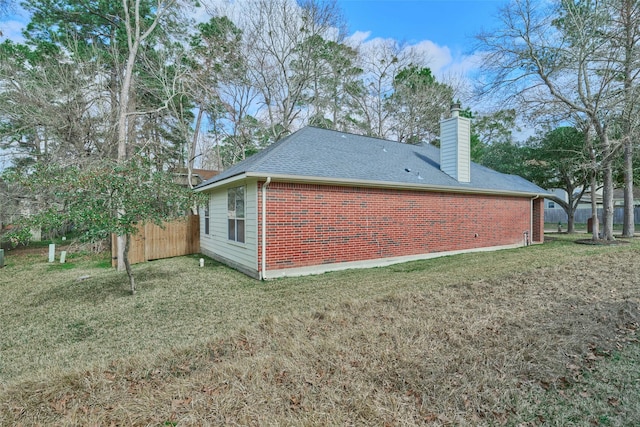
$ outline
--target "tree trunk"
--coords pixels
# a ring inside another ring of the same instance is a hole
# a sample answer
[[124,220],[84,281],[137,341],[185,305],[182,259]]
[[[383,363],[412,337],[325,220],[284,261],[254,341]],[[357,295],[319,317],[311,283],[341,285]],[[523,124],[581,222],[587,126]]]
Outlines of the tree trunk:
[[569,207],[569,209],[567,213],[568,219],[567,232],[570,234],[575,233],[575,223],[574,225],[575,219],[575,212],[576,208],[572,202]]
[[567,215],[567,232],[570,234],[575,232],[575,215],[576,205],[575,201],[576,197],[574,195],[574,191],[573,186],[569,185],[566,190],[567,194],[567,202],[565,207],[562,203],[561,205],[565,211]]
[[611,160],[605,160],[603,163],[603,239],[608,240],[615,240],[613,233],[613,216],[614,212],[613,195],[613,179],[612,164]]
[[633,181],[633,145],[630,138],[624,143],[624,213],[622,237],[630,238],[634,237],[635,229],[634,206]]
[[124,252],[124,262],[126,270],[129,280],[130,288],[130,292],[132,295],[136,293],[136,288],[134,276],[128,256],[130,247],[131,235],[127,234],[128,235],[123,236],[125,241]]
[[635,116],[634,112],[637,108],[637,97],[635,93],[637,84],[636,80],[637,44],[638,30],[637,21],[638,17],[637,0],[625,0],[620,3],[620,13],[625,51],[623,62],[624,94],[625,99],[622,125],[624,142],[623,146],[624,152],[624,213],[622,237],[633,237],[635,232],[633,184],[633,142],[632,137],[634,125],[631,118]]
[[200,106],[197,116],[192,140],[191,145],[189,149],[187,164],[187,177],[189,188],[193,188],[192,181],[193,168],[194,166],[198,140],[204,111],[202,106]]
[[596,174],[593,170],[591,180],[591,198],[592,220],[592,230],[593,234],[592,236],[592,240],[599,240],[599,220],[598,216],[597,203],[595,194],[597,187],[596,178]]
[[[137,45],[135,45],[136,49],[131,49],[129,53],[120,93],[118,117],[118,138],[117,161],[120,163],[126,161],[128,156],[127,149],[127,136],[128,134],[127,123],[129,108],[129,97],[133,76],[133,69],[135,60],[137,53]],[[127,245],[128,240],[125,235],[119,236],[117,238],[118,251],[117,254],[117,270],[122,271],[126,269],[127,258],[128,254],[125,249]],[[122,209],[119,208],[118,215],[123,215]]]
[[[131,15],[127,0],[121,0],[125,13],[125,18],[124,22],[126,31],[128,51],[120,92],[118,108],[117,160],[119,164],[128,160],[128,137],[129,133],[128,124],[129,115],[132,107],[131,102],[132,88],[134,80],[134,68],[141,42],[150,36],[157,25],[161,16],[175,0],[157,1],[155,11],[156,15],[146,30],[141,32],[140,0],[134,2],[133,16]],[[128,258],[128,248],[129,240],[127,235],[117,236],[118,249],[117,258],[117,270],[121,271],[125,268],[129,276],[132,292],[136,290]],[[124,207],[119,205],[117,215],[124,215]]]

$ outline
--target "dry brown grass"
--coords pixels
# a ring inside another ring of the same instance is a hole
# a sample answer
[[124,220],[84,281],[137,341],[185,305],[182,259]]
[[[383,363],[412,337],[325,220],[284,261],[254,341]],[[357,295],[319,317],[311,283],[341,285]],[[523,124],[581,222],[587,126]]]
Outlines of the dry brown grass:
[[[107,269],[96,269],[94,260],[78,260],[75,270],[52,270],[41,262],[23,266],[9,265],[25,282],[19,287],[0,276],[2,337],[0,368],[0,424],[47,425],[334,425],[503,425],[636,425],[640,420],[640,403],[632,397],[640,394],[640,355],[636,332],[640,318],[640,243],[602,248],[559,242],[518,250],[458,256],[375,269],[257,283],[210,261],[205,269],[192,268],[198,261],[186,257],[138,266],[140,293],[134,297],[127,296],[123,277]],[[50,273],[44,284],[27,278]],[[75,277],[90,273],[93,279],[77,283]]]

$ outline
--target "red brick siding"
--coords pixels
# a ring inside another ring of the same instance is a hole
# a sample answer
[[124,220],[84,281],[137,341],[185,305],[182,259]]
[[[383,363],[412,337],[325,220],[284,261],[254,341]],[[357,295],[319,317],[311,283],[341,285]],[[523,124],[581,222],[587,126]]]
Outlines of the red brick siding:
[[544,242],[544,198],[538,198],[533,201],[533,232],[532,243],[540,243]]
[[[429,192],[280,183],[272,182],[267,189],[267,270],[402,256],[523,243],[523,232],[530,229],[531,202],[529,198],[439,193]],[[259,195],[259,239],[261,239],[261,199]],[[261,254],[259,249],[259,267]]]

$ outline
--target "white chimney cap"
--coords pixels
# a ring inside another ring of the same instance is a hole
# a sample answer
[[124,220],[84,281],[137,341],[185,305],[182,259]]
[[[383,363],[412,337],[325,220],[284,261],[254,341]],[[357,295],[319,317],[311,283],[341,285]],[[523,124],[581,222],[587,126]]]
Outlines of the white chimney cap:
[[461,111],[461,107],[460,103],[452,103],[450,107],[451,116],[454,117],[458,117],[459,115],[459,111]]

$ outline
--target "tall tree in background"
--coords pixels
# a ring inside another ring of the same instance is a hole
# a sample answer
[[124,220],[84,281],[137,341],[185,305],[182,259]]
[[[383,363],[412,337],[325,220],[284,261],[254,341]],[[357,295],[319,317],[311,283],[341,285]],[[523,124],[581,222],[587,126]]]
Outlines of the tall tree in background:
[[186,90],[195,108],[195,122],[193,127],[185,123],[183,130],[184,137],[191,139],[187,158],[188,180],[191,186],[191,175],[194,165],[198,144],[204,123],[202,119],[207,119],[208,123],[214,123],[218,121],[220,113],[234,116],[236,111],[233,106],[223,100],[221,93],[223,87],[233,85],[233,81],[238,79],[246,74],[246,67],[240,51],[241,47],[242,33],[227,17],[213,17],[207,22],[197,24],[197,32],[191,36],[190,41],[191,52],[186,58],[190,71],[185,80]]
[[4,88],[0,96],[0,146],[14,156],[14,163],[18,158],[30,157],[32,161],[90,161],[92,156],[103,151],[105,135],[110,132],[103,122],[108,115],[108,108],[102,96],[105,86],[100,74],[100,61],[85,62],[75,60],[74,55],[79,47],[75,44],[64,49],[58,46],[42,43],[31,46],[6,41],[0,45],[0,81]]
[[573,127],[560,127],[545,133],[543,136],[530,139],[527,144],[529,149],[525,167],[528,171],[527,175],[529,179],[543,188],[552,189],[563,189],[567,194],[567,201],[559,198],[553,199],[567,212],[568,222],[568,233],[575,232],[574,220],[576,208],[589,186],[591,176],[589,154],[585,147],[585,133]]
[[258,0],[251,3],[251,8],[239,25],[245,35],[245,46],[250,76],[253,84],[261,94],[262,100],[266,113],[272,140],[277,141],[299,127],[303,117],[303,107],[307,105],[311,87],[315,79],[314,56],[311,51],[316,44],[307,42],[317,38],[328,39],[333,33],[337,39],[340,35],[335,33],[335,29],[340,27],[339,14],[335,1],[322,1],[310,0],[296,3],[288,0]]
[[640,3],[635,0],[614,0],[609,3],[611,18],[611,25],[607,35],[611,39],[611,44],[620,46],[619,69],[623,92],[623,102],[620,121],[621,125],[623,152],[623,177],[624,200],[623,237],[633,237],[635,232],[634,209],[634,195],[633,190],[634,184],[633,161],[634,144],[640,134],[639,130],[640,124],[638,117],[640,110],[639,105],[640,91],[638,81],[640,77]]
[[[92,150],[86,153],[99,159],[110,158],[122,163],[127,161],[132,153],[141,153],[136,147],[139,136],[146,130],[138,128],[136,117],[144,117],[157,125],[147,127],[147,135],[159,136],[162,125],[158,124],[159,113],[166,110],[174,94],[171,89],[175,85],[162,83],[163,77],[174,81],[179,74],[167,66],[166,56],[160,52],[159,46],[169,47],[180,34],[179,29],[185,27],[182,16],[183,4],[177,0],[125,0],[114,2],[69,0],[54,2],[43,0],[34,0],[25,4],[32,17],[25,34],[30,45],[41,50],[57,51],[69,55],[67,61],[77,64],[97,63],[105,67],[93,77],[95,82],[103,82],[107,91],[96,88],[92,93],[98,97],[107,92],[107,101],[103,101],[101,105],[108,105],[107,120],[103,122],[101,128],[110,131],[110,135],[104,136],[103,151]],[[134,284],[128,257],[128,235],[120,235],[118,239],[118,269],[126,269],[133,288]],[[117,214],[123,217],[127,213],[122,210]],[[142,141],[142,145],[148,145],[149,141]],[[78,139],[76,134],[71,139]]]
[[363,71],[355,65],[358,56],[356,50],[342,43],[331,40],[326,40],[319,35],[315,35],[304,42],[300,47],[300,52],[307,52],[311,57],[311,63],[307,66],[306,61],[294,61],[293,66],[295,70],[303,71],[306,66],[310,67],[312,79],[308,90],[305,96],[304,104],[309,106],[309,116],[308,123],[313,126],[345,131],[349,129],[348,115],[352,104],[352,96],[358,88],[358,81]]
[[480,163],[487,167],[502,173],[517,175],[524,177],[526,179],[530,179],[528,171],[525,166],[531,157],[527,147],[510,142],[498,142],[487,145],[484,149]]
[[103,98],[102,104],[110,119],[102,127],[111,133],[104,136],[103,151],[91,153],[101,157],[126,158],[127,138],[131,143],[131,151],[140,135],[137,128],[143,120],[137,118],[157,120],[152,113],[168,109],[168,101],[173,95],[164,89],[159,89],[162,79],[167,77],[165,70],[173,60],[169,58],[172,47],[183,35],[186,23],[182,13],[186,0],[122,0],[111,2],[96,0],[62,0],[54,2],[46,0],[33,0],[24,4],[32,19],[24,32],[29,46],[41,49],[57,49],[71,54],[67,60],[79,64],[98,63],[100,68],[94,77],[104,86],[94,92]]
[[416,52],[403,47],[393,40],[385,40],[358,48],[359,56],[358,67],[364,71],[359,87],[354,91],[353,100],[354,111],[350,113],[350,119],[358,133],[379,138],[391,138],[392,133],[391,112],[386,106],[387,100],[393,93],[395,76],[402,70],[414,64],[420,64],[426,62],[417,56]]
[[59,49],[66,50],[68,46],[77,46],[70,50],[74,53],[70,60],[77,63],[85,63],[98,62],[103,68],[95,76],[103,82],[108,95],[109,109],[108,113],[109,121],[106,127],[110,133],[102,145],[104,151],[92,153],[95,155],[115,158],[117,150],[117,109],[120,74],[120,65],[118,59],[120,53],[116,51],[117,40],[123,38],[117,18],[122,7],[119,2],[108,2],[101,5],[96,2],[85,2],[71,0],[54,3],[44,0],[34,0],[24,4],[25,9],[31,14],[31,20],[24,31],[27,44],[38,49]]
[[473,113],[468,107],[460,112],[461,116],[471,119],[472,123],[470,140],[471,160],[477,163],[483,164],[483,157],[488,150],[489,152],[493,144],[515,144],[513,132],[521,130],[516,123],[516,112],[514,109],[498,110],[492,113]]
[[439,124],[441,119],[448,111],[453,99],[453,90],[450,86],[436,81],[430,69],[425,67],[420,67],[412,64],[398,72],[393,81],[393,92],[387,99],[386,107],[391,113],[393,120],[393,131],[398,142],[416,144],[425,142],[434,143],[439,136]]
[[[560,1],[550,5],[529,0],[515,0],[501,12],[502,27],[495,31],[479,35],[480,47],[486,53],[483,63],[486,79],[483,89],[485,93],[499,94],[516,101],[531,113],[540,116],[564,116],[579,115],[587,121],[597,136],[604,188],[603,207],[603,238],[613,240],[613,185],[612,162],[620,146],[620,141],[611,139],[611,126],[619,116],[621,90],[617,65],[620,57],[620,48],[602,38],[602,29],[610,25],[610,19],[600,2],[582,1]],[[594,240],[599,237],[594,232]],[[592,213],[597,219],[597,212]]]
[[[129,137],[129,118],[138,114],[131,102],[131,98],[134,88],[134,70],[140,54],[140,50],[144,48],[144,44],[151,40],[155,30],[160,26],[166,25],[170,27],[173,23],[167,21],[175,18],[180,11],[178,0],[158,0],[153,6],[148,9],[140,2],[143,0],[122,0],[122,14],[126,47],[126,58],[123,64],[124,71],[121,80],[117,111],[117,157],[118,163],[124,163],[129,157],[128,147],[132,144]],[[128,257],[128,253],[130,245],[130,233],[118,234],[118,270],[125,269],[129,275],[132,289],[135,289],[132,272]],[[116,214],[120,216],[126,215],[125,205]]]

